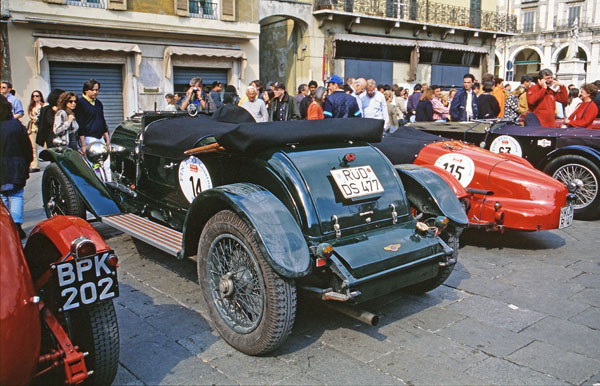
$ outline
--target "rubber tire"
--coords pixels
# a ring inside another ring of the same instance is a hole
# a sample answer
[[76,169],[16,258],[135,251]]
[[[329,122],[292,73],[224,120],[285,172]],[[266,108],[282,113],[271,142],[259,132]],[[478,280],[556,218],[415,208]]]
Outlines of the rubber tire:
[[[454,267],[454,264],[447,266],[440,266],[438,269],[438,273],[435,277],[405,288],[405,291],[416,294],[422,294],[430,291],[442,285],[448,278],[453,271]],[[460,233],[453,231],[443,231],[441,237],[453,250],[452,259],[458,259]]]
[[[280,346],[290,334],[295,320],[297,301],[296,285],[293,280],[281,277],[270,267],[253,236],[250,228],[239,216],[227,209],[216,214],[208,221],[203,230],[199,241],[197,265],[198,271],[198,278],[202,294],[207,306],[210,317],[209,321],[227,343],[236,349],[248,355],[260,355],[268,353]],[[235,236],[243,242],[258,263],[263,279],[264,297],[262,318],[257,327],[251,332],[244,334],[234,331],[222,318],[211,296],[206,269],[208,253],[213,240],[223,234],[230,234]]]
[[112,298],[89,306],[85,306],[69,312],[71,321],[71,339],[74,345],[79,346],[80,351],[90,353],[85,358],[86,366],[88,371],[93,370],[94,372],[84,383],[85,385],[102,386],[108,386],[112,384],[118,369],[120,347],[117,317]]
[[66,209],[64,214],[79,217],[85,219],[86,217],[86,209],[73,185],[59,167],[54,162],[45,168],[42,178],[42,194],[43,206],[48,219],[54,215],[47,206],[47,203],[50,198],[49,186],[51,179],[57,180],[63,192]]
[[594,174],[598,185],[595,199],[585,207],[574,210],[574,217],[579,220],[591,220],[600,217],[600,168],[587,158],[577,155],[563,155],[553,160],[544,168],[544,172],[554,177],[554,174],[558,168],[566,164],[579,164],[591,170]]

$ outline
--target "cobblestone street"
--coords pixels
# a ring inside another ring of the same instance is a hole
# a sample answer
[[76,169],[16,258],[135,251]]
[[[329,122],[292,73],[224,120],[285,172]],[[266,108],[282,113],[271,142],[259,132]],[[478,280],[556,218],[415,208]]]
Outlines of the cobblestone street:
[[[426,295],[418,296],[396,293],[365,306],[381,318],[377,327],[367,326],[314,302],[300,297],[298,314],[292,335],[274,354],[263,357],[249,357],[230,348],[209,326],[197,282],[195,261],[179,261],[152,247],[99,223],[93,223],[119,257],[120,296],[116,301],[121,339],[120,366],[115,385],[194,384],[472,384],[522,385],[599,384],[600,378],[600,221],[590,222],[575,221],[573,226],[565,230],[528,233],[509,232],[502,234],[471,231],[463,235],[458,264],[446,284]],[[37,173],[27,182],[24,230],[29,231],[43,217],[40,189],[41,173]]]

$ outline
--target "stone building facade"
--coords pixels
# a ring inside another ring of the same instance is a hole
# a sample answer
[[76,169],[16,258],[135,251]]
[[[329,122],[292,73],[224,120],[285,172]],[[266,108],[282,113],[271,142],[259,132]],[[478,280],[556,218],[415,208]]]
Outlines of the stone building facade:
[[559,62],[565,58],[569,44],[569,39],[573,26],[577,24],[578,36],[578,52],[577,57],[584,62],[583,82],[590,82],[600,79],[600,1],[596,0],[498,0],[498,12],[513,15],[517,18],[518,35],[498,39],[496,45],[496,73],[507,80],[518,82],[523,74],[534,74],[543,68],[549,68],[556,74],[559,69]]

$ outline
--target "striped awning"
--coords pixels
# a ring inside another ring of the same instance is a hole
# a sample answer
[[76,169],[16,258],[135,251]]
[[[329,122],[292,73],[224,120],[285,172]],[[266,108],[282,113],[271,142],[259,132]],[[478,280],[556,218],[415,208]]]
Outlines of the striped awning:
[[426,40],[405,39],[401,38],[392,38],[376,36],[349,34],[336,34],[334,40],[338,41],[343,41],[366,44],[372,44],[394,46],[398,46],[413,47],[418,46],[421,48],[429,48],[447,50],[463,51],[484,54],[489,53],[488,49],[480,46],[476,46],[438,41]]

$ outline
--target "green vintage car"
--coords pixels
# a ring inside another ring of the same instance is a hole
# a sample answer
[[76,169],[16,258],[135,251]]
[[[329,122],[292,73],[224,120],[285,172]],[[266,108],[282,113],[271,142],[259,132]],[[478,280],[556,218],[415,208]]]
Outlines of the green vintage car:
[[364,322],[377,324],[377,315],[359,309],[359,304],[403,288],[423,293],[441,285],[450,274],[457,260],[459,232],[468,224],[464,210],[449,186],[435,173],[414,165],[392,165],[384,155],[370,144],[381,139],[383,124],[380,120],[362,119],[253,123],[227,113],[225,121],[201,115],[195,117],[156,112],[134,117],[122,123],[112,134],[110,151],[111,181],[104,181],[95,165],[109,154],[104,145],[92,146],[86,161],[79,153],[64,147],[44,150],[42,158],[53,162],[43,173],[42,194],[46,215],[65,214],[84,216],[88,211],[99,220],[180,258],[196,257],[200,291],[208,307],[211,324],[231,346],[251,356],[266,353],[280,346],[292,330],[296,312],[297,291],[303,291]]

